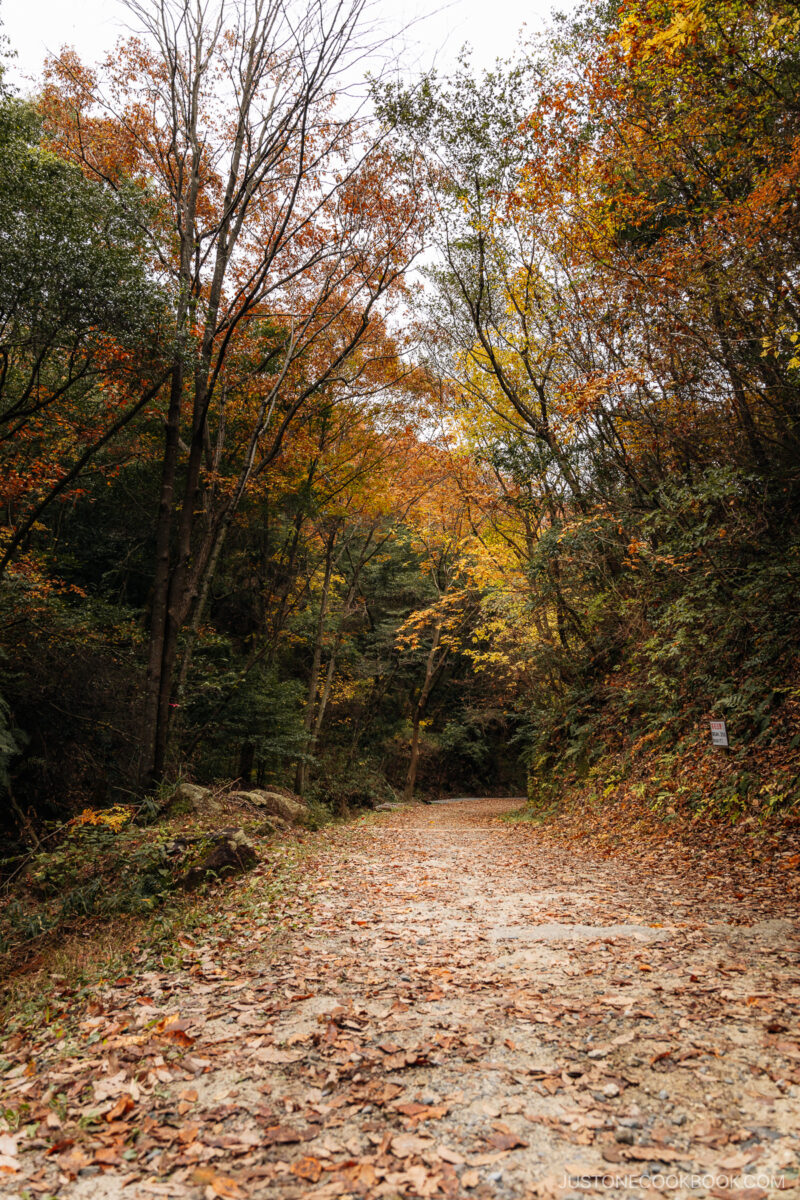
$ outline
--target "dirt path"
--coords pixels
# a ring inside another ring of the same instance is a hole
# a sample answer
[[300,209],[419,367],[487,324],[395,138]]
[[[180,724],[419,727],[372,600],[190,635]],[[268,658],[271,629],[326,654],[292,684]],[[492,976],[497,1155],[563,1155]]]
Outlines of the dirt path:
[[685,877],[662,862],[651,878],[626,858],[595,859],[498,820],[509,801],[479,801],[380,814],[364,823],[315,835],[293,911],[308,915],[274,961],[264,963],[257,920],[248,918],[235,945],[186,946],[183,966],[123,980],[85,1004],[82,1044],[65,1045],[53,1036],[34,1048],[8,1047],[5,1108],[29,1105],[19,1136],[0,1134],[6,1189],[17,1195],[93,1200],[107,1197],[550,1196],[582,1193],[760,1197],[798,1188],[800,1149],[800,928],[795,911],[776,911],[774,893],[732,894],[717,880]]

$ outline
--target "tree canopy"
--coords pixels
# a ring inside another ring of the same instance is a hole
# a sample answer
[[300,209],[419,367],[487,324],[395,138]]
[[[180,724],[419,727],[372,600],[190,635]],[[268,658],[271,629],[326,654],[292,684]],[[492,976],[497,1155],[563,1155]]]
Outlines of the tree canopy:
[[[798,489],[800,381],[798,15],[789,0],[629,0],[579,9],[482,74],[464,57],[450,76],[371,85],[369,97],[348,96],[371,36],[361,4],[290,6],[281,0],[193,7],[183,0],[130,2],[136,32],[96,67],[67,49],[49,63],[35,97],[0,96],[0,457],[2,461],[0,778],[9,826],[23,828],[145,792],[179,776],[288,786],[340,812],[364,798],[464,790],[521,792],[542,801],[566,780],[624,783],[645,763],[666,804],[782,808],[797,801]],[[707,721],[726,719],[734,753],[713,756]]]

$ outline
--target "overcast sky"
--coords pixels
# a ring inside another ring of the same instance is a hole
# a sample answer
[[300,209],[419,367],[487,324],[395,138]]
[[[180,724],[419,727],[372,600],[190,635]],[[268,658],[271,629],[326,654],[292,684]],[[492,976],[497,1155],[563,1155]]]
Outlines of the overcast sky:
[[[407,0],[399,4],[390,0],[378,0],[375,8],[387,22],[398,27],[416,22],[403,39],[408,45],[406,58],[420,67],[430,66],[435,56],[438,65],[445,69],[452,63],[462,43],[469,42],[473,48],[475,63],[488,67],[497,56],[503,56],[512,51],[523,23],[531,33],[544,26],[555,0],[457,0],[445,7],[435,0]],[[16,64],[10,73],[18,83],[21,74],[36,76],[46,55],[57,51],[65,44],[74,46],[85,61],[94,62],[113,46],[122,31],[121,24],[125,19],[124,9],[119,0],[0,0],[0,20],[13,49],[17,51]],[[574,6],[574,0],[561,0],[556,6],[567,11]]]

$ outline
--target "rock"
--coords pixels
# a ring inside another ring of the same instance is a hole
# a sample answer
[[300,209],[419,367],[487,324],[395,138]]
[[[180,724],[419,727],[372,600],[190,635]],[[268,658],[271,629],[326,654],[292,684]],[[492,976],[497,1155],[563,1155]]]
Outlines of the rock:
[[289,827],[289,823],[281,817],[273,814],[269,818],[265,819],[254,828],[254,832],[259,836],[268,837],[284,831]]
[[192,837],[182,835],[168,841],[164,845],[164,851],[167,856],[172,858],[178,855],[185,855],[190,846],[198,844],[203,840],[200,835]]
[[230,794],[230,799],[235,801],[248,803],[271,815],[279,817],[291,824],[303,824],[307,817],[307,810],[305,806],[299,799],[286,797],[282,794],[261,789],[255,789],[250,791],[238,791]]
[[168,816],[178,816],[190,813],[213,815],[223,812],[223,807],[210,790],[195,784],[180,782],[164,805],[164,813]]
[[201,839],[193,855],[193,860],[179,879],[180,886],[188,890],[194,889],[204,882],[224,876],[243,873],[255,866],[258,860],[256,849],[241,829],[227,829],[206,835]]

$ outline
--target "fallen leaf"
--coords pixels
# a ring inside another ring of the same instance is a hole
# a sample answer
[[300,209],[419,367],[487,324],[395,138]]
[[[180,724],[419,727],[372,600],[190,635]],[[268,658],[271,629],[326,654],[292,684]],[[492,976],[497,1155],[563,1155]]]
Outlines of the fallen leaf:
[[133,1099],[129,1093],[124,1093],[109,1112],[105,1114],[106,1123],[116,1120],[131,1110],[135,1107]]
[[85,1167],[89,1166],[91,1162],[88,1156],[80,1146],[73,1146],[72,1149],[59,1156],[59,1165],[62,1170],[68,1174],[75,1175]]
[[290,1168],[291,1173],[303,1179],[316,1183],[320,1178],[322,1171],[322,1164],[315,1158],[308,1156],[295,1161]]
[[418,1116],[425,1112],[427,1108],[426,1105],[414,1102],[399,1104],[394,1106],[397,1111],[406,1116],[413,1118]]
[[104,1147],[95,1151],[94,1156],[94,1162],[104,1165],[117,1165],[121,1160],[121,1154],[119,1149],[115,1147]]
[[461,1165],[467,1161],[462,1155],[443,1144],[436,1146],[436,1152],[443,1161],[456,1165]]
[[431,1119],[439,1119],[445,1116],[449,1110],[449,1105],[445,1103],[440,1105],[428,1105],[411,1102],[412,1103],[396,1105],[395,1109],[415,1122]]
[[65,1150],[74,1145],[74,1139],[63,1139],[63,1140],[56,1142],[45,1151],[45,1155],[49,1156],[62,1154]]
[[292,1127],[281,1125],[275,1125],[267,1128],[264,1132],[263,1139],[266,1144],[288,1144],[299,1143],[306,1140],[306,1134]]
[[117,1097],[122,1093],[129,1090],[127,1085],[126,1072],[123,1070],[115,1074],[102,1078],[92,1084],[94,1101],[98,1103],[111,1098]]
[[166,1039],[184,1047],[189,1048],[194,1045],[197,1039],[189,1035],[183,1029],[177,1028],[165,1030],[160,1036]]
[[268,1046],[260,1048],[254,1052],[254,1057],[257,1061],[274,1065],[293,1063],[302,1060],[305,1056],[303,1052],[283,1050],[273,1046]]
[[404,1158],[419,1154],[433,1147],[434,1142],[430,1139],[411,1134],[400,1134],[391,1139],[391,1150],[394,1157]]
[[488,1137],[487,1144],[491,1150],[509,1151],[516,1148],[527,1148],[528,1143],[524,1141],[512,1133],[506,1133],[496,1132]]
[[193,1183],[206,1188],[206,1196],[210,1194],[211,1198],[218,1197],[222,1200],[240,1200],[244,1195],[236,1180],[218,1173],[213,1168],[206,1166],[201,1166],[194,1169],[190,1177]]
[[688,1151],[677,1151],[673,1149],[659,1146],[649,1145],[651,1146],[626,1146],[621,1149],[624,1158],[637,1161],[650,1161],[667,1163],[686,1160],[690,1156]]

